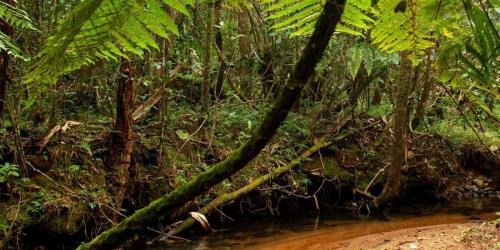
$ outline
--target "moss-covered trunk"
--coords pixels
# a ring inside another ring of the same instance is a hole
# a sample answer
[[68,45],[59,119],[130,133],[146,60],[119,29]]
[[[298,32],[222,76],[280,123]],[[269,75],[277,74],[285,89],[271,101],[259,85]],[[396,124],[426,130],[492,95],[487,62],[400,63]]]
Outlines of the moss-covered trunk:
[[381,207],[399,195],[400,181],[400,176],[402,168],[404,164],[404,156],[406,141],[408,105],[408,98],[411,81],[411,62],[407,52],[403,52],[401,55],[400,64],[400,83],[397,90],[395,107],[394,124],[393,144],[391,151],[391,164],[388,171],[386,183],[382,192],[375,200],[375,205]]
[[260,125],[250,138],[240,147],[231,154],[227,159],[212,166],[206,171],[202,173],[188,183],[181,186],[170,193],[152,202],[147,206],[139,210],[116,225],[99,235],[90,242],[81,245],[78,249],[109,249],[122,243],[127,239],[131,239],[147,227],[156,227],[167,218],[172,210],[178,208],[208,190],[213,186],[240,170],[248,163],[257,156],[275,134],[277,130],[285,119],[292,106],[299,98],[303,88],[312,74],[316,65],[320,59],[339,21],[343,11],[345,0],[326,1],[326,4],[322,13],[297,65],[291,77],[285,86],[279,98],[268,112]]

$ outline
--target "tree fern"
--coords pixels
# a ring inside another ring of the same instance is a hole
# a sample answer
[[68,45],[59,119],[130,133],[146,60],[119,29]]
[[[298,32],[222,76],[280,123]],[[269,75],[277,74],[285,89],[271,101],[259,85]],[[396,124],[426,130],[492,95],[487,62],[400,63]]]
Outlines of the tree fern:
[[[292,30],[291,36],[307,35],[312,32],[314,25],[320,14],[321,9],[326,0],[261,0],[260,2],[268,5],[266,11],[270,14],[268,18],[276,22],[272,27],[277,30]],[[370,17],[371,11],[371,0],[354,0],[352,1],[347,1],[342,19],[342,23],[337,27],[337,31],[362,36],[364,31],[368,29],[374,20]]]
[[363,64],[367,74],[370,78],[374,78],[381,74],[384,71],[391,65],[397,64],[399,60],[397,55],[384,53],[379,50],[371,44],[367,42],[363,41],[358,41],[351,47],[346,51],[347,62],[348,66],[349,73],[352,79],[354,79],[358,72],[362,64]]
[[[10,25],[15,28],[25,30],[36,30],[30,19],[29,15],[23,10],[15,7],[3,2],[0,2],[0,20]],[[10,37],[0,31],[0,50],[4,50],[8,52],[12,56],[20,58],[25,59],[22,55],[21,51],[15,44]]]
[[[433,21],[439,0],[380,0],[374,7],[371,0],[352,0],[347,2],[345,11],[342,17],[342,23],[337,30],[338,31],[358,36],[362,36],[366,31],[371,30],[371,36],[373,43],[377,45],[380,49],[391,53],[411,50],[413,57],[421,55],[425,49],[433,45],[430,35],[433,27]],[[267,10],[270,14],[269,19],[274,20],[276,23],[272,27],[277,30],[292,30],[291,36],[304,35],[309,34],[313,28],[324,0],[261,0],[261,2],[268,5]],[[400,10],[397,9],[398,5],[406,7]]]
[[382,50],[392,53],[404,51],[409,51],[412,58],[415,59],[423,54],[425,50],[434,44],[430,35],[433,28],[433,23],[439,0],[381,0],[377,3],[376,10],[377,21],[374,24],[371,35],[374,43]]
[[126,58],[130,55],[142,56],[144,52],[153,49],[158,49],[155,39],[155,34],[168,39],[169,33],[178,34],[178,30],[175,24],[165,9],[165,4],[185,15],[189,15],[186,5],[192,5],[194,0],[85,0],[68,13],[60,24],[57,32],[47,40],[45,45],[36,57],[36,65],[27,77],[27,82],[37,82],[54,83],[62,75],[85,66],[91,65],[100,60],[116,60],[121,57]]

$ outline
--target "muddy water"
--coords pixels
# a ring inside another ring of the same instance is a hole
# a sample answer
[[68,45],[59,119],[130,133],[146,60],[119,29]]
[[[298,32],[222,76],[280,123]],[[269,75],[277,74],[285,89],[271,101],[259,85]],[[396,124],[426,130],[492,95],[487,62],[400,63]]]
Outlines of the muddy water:
[[488,200],[471,200],[445,204],[405,206],[405,210],[382,217],[363,219],[356,218],[349,214],[337,215],[323,211],[320,215],[310,216],[303,216],[291,218],[282,218],[278,220],[269,220],[241,223],[225,230],[191,238],[192,242],[163,242],[150,249],[257,249],[290,250],[295,249],[302,250],[314,248],[318,250],[317,246],[335,246],[333,243],[364,235],[373,234],[401,229],[442,224],[465,222],[478,219],[491,220],[496,218],[494,211],[500,211],[500,200],[496,199]]

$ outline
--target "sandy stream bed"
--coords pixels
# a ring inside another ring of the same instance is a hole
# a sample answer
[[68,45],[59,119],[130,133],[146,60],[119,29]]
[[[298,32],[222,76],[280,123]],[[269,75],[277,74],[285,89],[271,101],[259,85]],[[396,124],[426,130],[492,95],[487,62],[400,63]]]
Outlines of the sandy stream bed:
[[[247,245],[246,249],[283,250],[308,250],[349,249],[356,250],[375,249],[379,250],[406,249],[411,250],[420,249],[433,250],[448,249],[452,250],[459,249],[471,249],[476,250],[481,249],[500,249],[500,229],[492,222],[471,221],[467,222],[459,221],[459,216],[453,221],[444,222],[445,218],[450,220],[450,217],[444,216],[440,220],[439,216],[432,216],[428,218],[436,223],[424,225],[415,225],[403,229],[397,224],[390,228],[382,224],[381,228],[375,228],[375,234],[370,228],[370,233],[354,235],[353,231],[347,228],[341,234],[330,232],[313,232],[304,234],[288,235],[283,238],[279,236],[275,236],[267,242],[251,246]],[[349,237],[345,234],[353,235]],[[356,233],[360,233],[358,229]]]

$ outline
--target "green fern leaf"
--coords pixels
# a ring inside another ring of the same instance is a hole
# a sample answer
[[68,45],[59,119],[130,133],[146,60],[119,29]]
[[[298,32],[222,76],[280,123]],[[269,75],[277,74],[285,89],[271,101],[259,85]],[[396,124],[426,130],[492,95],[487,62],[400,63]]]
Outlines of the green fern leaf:
[[35,66],[25,80],[30,83],[42,82],[47,83],[55,83],[60,76],[80,68],[94,64],[99,60],[115,61],[121,58],[128,58],[127,54],[141,56],[152,49],[159,49],[155,36],[168,38],[169,34],[179,34],[177,27],[169,14],[165,10],[165,4],[185,15],[190,15],[186,7],[193,4],[193,0],[84,0],[65,16],[56,33],[47,40],[43,48],[36,57],[36,62]]

